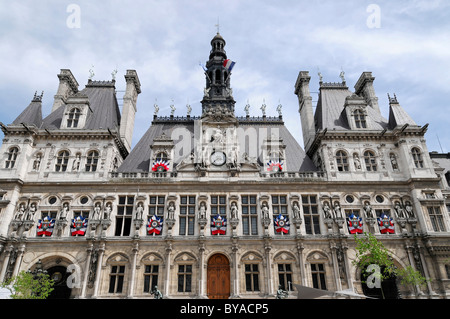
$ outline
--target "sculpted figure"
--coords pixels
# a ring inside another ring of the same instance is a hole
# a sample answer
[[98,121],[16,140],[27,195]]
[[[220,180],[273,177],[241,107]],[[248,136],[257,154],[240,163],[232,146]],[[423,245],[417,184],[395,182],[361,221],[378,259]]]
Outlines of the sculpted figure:
[[330,206],[329,206],[328,202],[324,202],[323,211],[325,220],[326,219],[331,219],[333,217]]
[[199,219],[206,219],[206,206],[204,202],[201,202],[199,212]]
[[364,210],[367,218],[374,218],[373,211],[373,210],[370,205],[369,202],[366,201],[365,203]]
[[168,212],[168,219],[174,219],[174,215],[175,211],[174,203],[172,202],[169,203]]
[[233,219],[238,219],[238,209],[235,202],[234,201],[231,205],[231,215]]

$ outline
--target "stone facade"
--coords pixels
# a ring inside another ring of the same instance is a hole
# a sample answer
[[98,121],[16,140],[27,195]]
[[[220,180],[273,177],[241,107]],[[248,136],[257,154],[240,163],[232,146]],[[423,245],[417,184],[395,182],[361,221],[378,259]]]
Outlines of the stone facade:
[[278,117],[236,117],[230,79],[231,71],[223,37],[218,33],[211,42],[212,49],[205,70],[206,83],[201,116],[158,116],[157,104],[152,125],[135,147],[130,148],[140,84],[136,70],[128,70],[125,77],[127,83],[122,114],[117,105],[115,81],[90,81],[82,91],[70,70],[63,69],[59,75],[60,84],[51,114],[44,118],[40,115],[42,96],[37,96],[13,123],[1,126],[5,136],[0,152],[0,280],[6,280],[24,270],[33,270],[39,262],[58,281],[55,297],[90,298],[152,298],[155,285],[166,298],[275,298],[279,286],[291,291],[290,298],[295,298],[294,284],[336,291],[348,289],[364,295],[361,273],[352,263],[356,256],[354,232],[371,232],[390,250],[397,268],[411,266],[432,280],[423,287],[408,287],[396,284],[393,294],[406,298],[447,298],[450,293],[450,221],[446,202],[449,188],[447,158],[428,152],[424,135],[428,126],[418,126],[402,108],[396,98],[389,98],[390,112],[388,120],[381,115],[370,72],[363,72],[351,93],[342,74],[342,83],[320,83],[319,100],[314,114],[309,88],[310,74],[302,70],[295,84],[305,148],[301,148],[284,125],[280,107]]

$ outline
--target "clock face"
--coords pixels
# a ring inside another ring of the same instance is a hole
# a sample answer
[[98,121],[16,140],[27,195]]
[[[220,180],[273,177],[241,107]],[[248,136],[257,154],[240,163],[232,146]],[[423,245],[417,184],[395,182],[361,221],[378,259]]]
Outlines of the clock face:
[[224,164],[225,164],[226,160],[226,155],[222,152],[214,152],[211,156],[210,158],[213,165],[220,166]]

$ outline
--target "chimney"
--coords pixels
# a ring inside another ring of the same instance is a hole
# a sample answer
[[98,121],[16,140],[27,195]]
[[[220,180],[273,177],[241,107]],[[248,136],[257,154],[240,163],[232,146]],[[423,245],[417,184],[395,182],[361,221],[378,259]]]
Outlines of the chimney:
[[61,71],[58,75],[59,81],[59,85],[58,90],[54,98],[54,103],[52,108],[52,112],[59,108],[62,105],[66,103],[66,99],[70,96],[77,93],[79,85],[72,73],[69,69],[61,69]]
[[121,120],[120,125],[120,136],[127,150],[130,151],[132,143],[132,138],[134,127],[135,115],[137,111],[137,107],[136,106],[138,94],[142,93],[141,92],[141,86],[136,70],[127,70],[125,77],[126,81],[126,90],[123,99],[123,104]]
[[312,103],[312,98],[310,94],[309,83],[311,78],[308,71],[300,71],[295,85],[295,93],[298,97],[299,105],[299,111],[301,119],[303,140],[304,140],[304,148],[306,152],[314,139],[315,133],[315,128],[313,112]]
[[373,77],[371,72],[363,72],[354,87],[355,89],[355,93],[360,96],[364,98],[367,104],[380,113],[377,96],[376,96],[373,84],[375,77]]

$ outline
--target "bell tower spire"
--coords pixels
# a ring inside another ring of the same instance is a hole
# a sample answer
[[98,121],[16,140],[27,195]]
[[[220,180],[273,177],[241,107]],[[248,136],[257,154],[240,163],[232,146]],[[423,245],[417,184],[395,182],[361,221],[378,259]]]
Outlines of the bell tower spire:
[[209,116],[216,115],[226,116],[234,118],[234,107],[235,103],[230,85],[230,77],[234,62],[228,59],[225,49],[226,42],[220,34],[218,29],[217,33],[211,41],[211,49],[209,59],[206,64],[205,74],[206,78],[206,86],[202,103],[202,118]]

